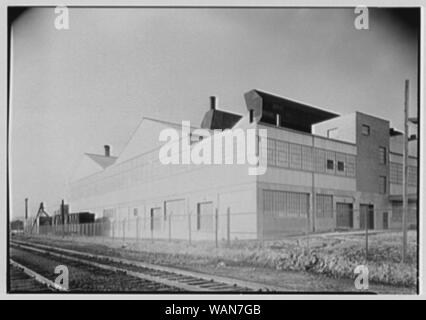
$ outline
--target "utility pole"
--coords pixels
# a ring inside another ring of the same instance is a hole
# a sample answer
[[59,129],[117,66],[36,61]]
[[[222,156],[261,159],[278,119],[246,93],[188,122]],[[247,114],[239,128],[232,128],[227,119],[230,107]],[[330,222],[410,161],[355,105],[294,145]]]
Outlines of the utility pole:
[[408,119],[409,97],[409,80],[405,80],[405,88],[404,111],[404,131],[403,142],[404,140],[403,147],[403,195],[402,228],[403,233],[402,256],[402,262],[406,262],[407,242],[407,219],[408,197],[407,193],[408,163],[408,137],[409,133],[408,126]]
[[25,220],[24,225],[25,223],[24,230],[27,228],[28,210],[28,198],[25,198]]
[[62,226],[62,237],[66,236],[65,235],[65,219],[64,200],[62,200],[61,205],[61,210]]
[[365,211],[364,215],[365,231],[365,249],[366,253],[365,256],[367,262],[368,260],[368,223],[369,219],[368,219],[370,211],[370,206],[368,206],[368,207]]

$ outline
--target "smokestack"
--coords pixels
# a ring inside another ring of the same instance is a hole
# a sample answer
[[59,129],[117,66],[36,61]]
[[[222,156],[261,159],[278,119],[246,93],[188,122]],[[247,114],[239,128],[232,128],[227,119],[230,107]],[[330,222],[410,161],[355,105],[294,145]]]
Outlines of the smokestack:
[[105,157],[110,157],[110,146],[108,145],[104,145],[105,155]]
[[210,108],[211,110],[215,110],[217,105],[217,97],[215,96],[210,96]]
[[28,198],[25,198],[25,220],[29,219],[28,218]]

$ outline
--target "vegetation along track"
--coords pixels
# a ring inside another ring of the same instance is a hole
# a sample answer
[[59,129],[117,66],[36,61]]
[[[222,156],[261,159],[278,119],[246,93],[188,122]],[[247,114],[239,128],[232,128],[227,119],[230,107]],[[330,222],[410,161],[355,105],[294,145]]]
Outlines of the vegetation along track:
[[[239,293],[282,291],[284,289],[277,287],[272,287],[257,283],[210,275],[202,273],[183,270],[175,268],[149,264],[143,262],[130,260],[66,249],[49,245],[35,244],[24,241],[12,241],[11,244],[15,250],[24,250],[29,253],[44,256],[48,256],[52,259],[59,260],[61,264],[71,265],[79,270],[89,268],[98,269],[93,273],[98,275],[101,272],[109,272],[111,276],[129,277],[135,280],[142,280],[153,286],[150,290],[146,290],[143,283],[139,283],[141,291],[217,292]],[[110,278],[106,278],[104,282],[101,281],[103,287],[101,291],[138,291],[137,287],[131,280],[129,284],[122,280],[121,288],[109,288]],[[90,281],[85,281],[86,286],[85,291],[100,291],[95,285],[90,287]],[[74,276],[74,282],[78,282],[78,274]],[[73,291],[73,286],[70,280],[70,290]],[[74,290],[81,291],[81,288],[74,288]],[[70,270],[70,278],[73,272]],[[155,288],[156,284],[159,288]]]

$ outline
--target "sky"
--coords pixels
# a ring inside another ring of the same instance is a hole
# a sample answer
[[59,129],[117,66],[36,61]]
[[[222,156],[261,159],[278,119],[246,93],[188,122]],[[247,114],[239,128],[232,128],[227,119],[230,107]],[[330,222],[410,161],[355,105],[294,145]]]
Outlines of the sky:
[[25,12],[13,22],[10,120],[12,217],[24,216],[24,198],[29,197],[29,215],[34,216],[42,200],[48,213],[52,213],[66,197],[67,184],[85,152],[103,154],[103,145],[111,144],[113,156],[120,154],[143,116],[178,122],[188,120],[197,127],[209,107],[209,95],[218,96],[218,107],[242,114],[246,112],[243,94],[252,89],[260,89],[342,114],[360,111],[390,120],[392,126],[403,130],[404,79],[410,79],[410,114],[417,115],[417,96],[418,42],[409,20],[386,9],[369,9],[369,30],[358,30],[353,26],[356,15],[353,9],[285,8],[280,9],[184,8],[69,8],[69,30],[57,30],[54,26],[55,15],[54,8],[33,8]]

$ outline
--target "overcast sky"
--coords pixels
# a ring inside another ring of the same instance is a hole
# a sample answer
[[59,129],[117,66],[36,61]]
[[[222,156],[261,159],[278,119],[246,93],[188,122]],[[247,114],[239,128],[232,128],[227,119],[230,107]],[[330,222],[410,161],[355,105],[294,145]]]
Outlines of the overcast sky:
[[12,172],[12,212],[15,217],[24,215],[24,197],[30,198],[30,215],[35,215],[40,202],[45,201],[49,214],[58,207],[65,194],[66,183],[85,152],[102,153],[104,144],[111,144],[113,155],[119,155],[143,116],[173,121],[189,120],[198,126],[209,105],[209,95],[219,96],[219,106],[243,114],[246,110],[243,94],[251,89],[258,88],[344,114],[357,110],[389,119],[392,126],[402,129],[404,79],[411,80],[411,114],[417,113],[417,40],[412,31],[386,10],[370,10],[370,30],[354,29],[354,9],[107,9],[70,8],[70,30],[58,30],[54,28],[55,13],[53,7],[27,10],[13,25],[11,168]]

